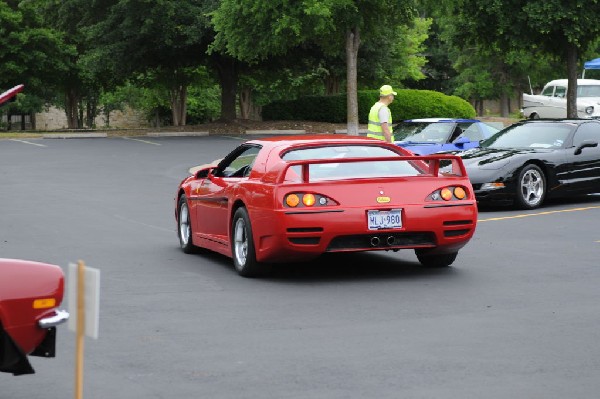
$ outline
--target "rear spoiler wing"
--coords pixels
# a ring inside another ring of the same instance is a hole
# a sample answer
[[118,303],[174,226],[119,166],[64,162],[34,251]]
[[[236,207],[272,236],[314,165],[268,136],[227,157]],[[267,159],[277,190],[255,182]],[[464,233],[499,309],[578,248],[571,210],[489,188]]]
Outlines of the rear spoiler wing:
[[390,161],[397,162],[409,162],[415,167],[422,171],[422,176],[437,177],[441,175],[446,177],[450,176],[459,177],[467,177],[467,173],[461,158],[457,155],[449,154],[432,154],[428,155],[413,155],[388,157],[356,158],[322,159],[297,160],[287,162],[275,180],[279,183],[283,183],[287,174],[288,169],[294,166],[301,166],[302,171],[301,178],[303,183],[309,183],[310,179],[309,166],[317,164],[330,164],[368,162],[386,162]]
[[15,99],[16,95],[21,92],[24,88],[24,84],[20,84],[0,94],[0,105],[2,105],[7,102]]

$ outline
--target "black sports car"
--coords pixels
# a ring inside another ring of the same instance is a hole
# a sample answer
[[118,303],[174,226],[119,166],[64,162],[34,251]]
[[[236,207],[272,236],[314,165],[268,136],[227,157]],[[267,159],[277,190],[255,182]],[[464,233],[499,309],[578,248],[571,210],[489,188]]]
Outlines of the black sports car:
[[461,156],[474,189],[477,201],[481,204],[512,205],[524,209],[533,209],[542,205],[545,199],[553,197],[563,197],[600,192],[600,121],[591,119],[542,119],[521,121],[503,129],[481,143],[481,147],[458,152],[452,152]]

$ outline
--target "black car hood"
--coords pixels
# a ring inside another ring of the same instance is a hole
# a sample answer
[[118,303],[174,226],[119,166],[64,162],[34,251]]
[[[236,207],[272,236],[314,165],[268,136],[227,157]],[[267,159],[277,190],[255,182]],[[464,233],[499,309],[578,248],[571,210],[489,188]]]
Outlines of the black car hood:
[[549,149],[533,149],[499,148],[475,148],[468,150],[454,153],[461,157],[466,168],[497,169],[501,168],[516,159],[527,158],[531,158],[533,154],[548,153],[555,150]]

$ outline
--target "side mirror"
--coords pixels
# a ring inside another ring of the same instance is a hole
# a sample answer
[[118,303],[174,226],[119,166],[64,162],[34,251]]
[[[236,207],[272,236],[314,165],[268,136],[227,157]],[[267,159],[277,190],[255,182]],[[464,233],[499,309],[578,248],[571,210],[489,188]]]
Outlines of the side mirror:
[[202,168],[195,173],[195,178],[200,179],[209,177],[212,171],[212,168]]
[[582,149],[588,147],[596,147],[598,146],[598,142],[591,140],[585,140],[578,146],[577,146],[575,150],[574,155],[578,155],[582,153]]
[[460,136],[462,137],[457,138],[454,142],[454,144],[463,144],[467,143],[471,141],[468,137]]

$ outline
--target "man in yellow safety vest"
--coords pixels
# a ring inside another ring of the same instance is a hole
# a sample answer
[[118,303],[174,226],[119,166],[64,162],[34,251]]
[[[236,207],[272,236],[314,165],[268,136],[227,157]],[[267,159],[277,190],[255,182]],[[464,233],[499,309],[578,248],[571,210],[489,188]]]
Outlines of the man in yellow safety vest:
[[370,110],[368,121],[368,132],[367,137],[373,137],[390,143],[394,143],[394,137],[391,129],[392,121],[391,111],[389,110],[389,106],[394,100],[394,96],[397,94],[390,85],[383,85],[380,89],[380,100],[374,104]]

